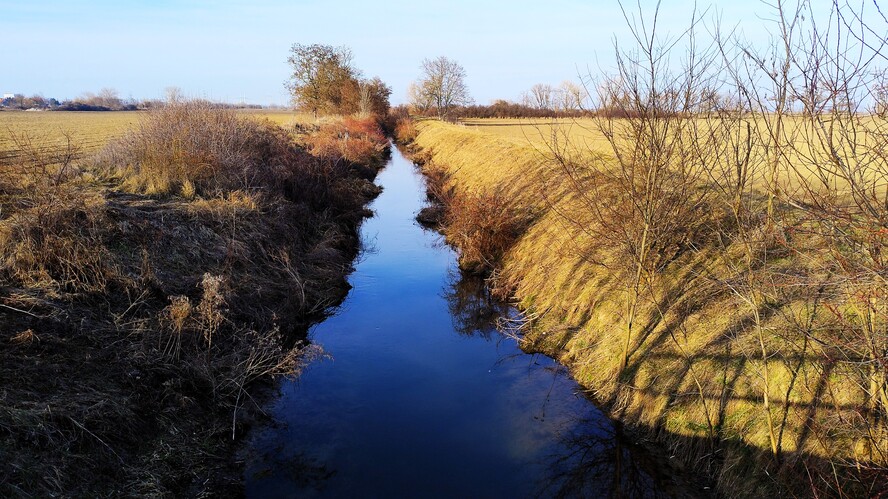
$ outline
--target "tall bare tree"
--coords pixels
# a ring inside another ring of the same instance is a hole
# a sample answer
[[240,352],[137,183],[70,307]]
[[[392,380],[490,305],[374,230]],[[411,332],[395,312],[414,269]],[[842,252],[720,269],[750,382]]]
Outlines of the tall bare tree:
[[558,91],[558,101],[557,106],[559,110],[569,112],[583,110],[586,99],[586,92],[583,86],[574,82],[569,80],[564,80],[559,86]]
[[443,56],[433,59],[425,59],[422,63],[422,75],[412,88],[411,104],[418,108],[428,105],[435,108],[440,119],[448,118],[453,108],[457,106],[471,104],[472,100],[465,82],[466,72],[464,68],[454,60]]
[[526,104],[541,110],[549,110],[553,109],[555,100],[555,90],[551,85],[540,83],[532,86],[525,99]]

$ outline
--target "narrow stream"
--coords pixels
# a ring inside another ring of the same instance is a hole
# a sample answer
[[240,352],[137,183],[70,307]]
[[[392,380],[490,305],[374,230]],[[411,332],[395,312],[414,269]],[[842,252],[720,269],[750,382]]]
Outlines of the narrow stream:
[[550,358],[524,354],[513,340],[501,337],[492,326],[497,314],[508,313],[508,308],[490,299],[481,281],[460,278],[454,253],[435,232],[423,230],[413,219],[424,202],[424,183],[410,162],[394,149],[392,158],[377,180],[385,189],[372,206],[376,214],[361,227],[368,248],[350,280],[354,288],[336,314],[314,328],[309,336],[332,357],[315,362],[298,380],[285,382],[270,412],[277,423],[250,438],[246,478],[248,497],[452,497],[603,496],[654,497],[674,495],[669,479],[657,476],[659,466],[642,451],[626,443],[619,429],[580,393],[580,387]]

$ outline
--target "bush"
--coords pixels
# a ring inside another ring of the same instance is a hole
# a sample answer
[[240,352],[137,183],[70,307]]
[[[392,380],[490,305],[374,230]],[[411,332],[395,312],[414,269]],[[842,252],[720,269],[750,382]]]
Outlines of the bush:
[[284,131],[278,127],[239,117],[235,111],[219,108],[206,101],[187,101],[152,110],[137,130],[112,143],[98,159],[98,164],[122,179],[124,188],[131,192],[153,195],[185,194],[187,198],[195,195],[212,195],[224,191],[243,189],[269,189],[279,185],[279,180],[288,176],[287,169],[296,163],[290,140]]
[[387,145],[387,140],[376,119],[371,117],[362,119],[347,117],[341,121],[323,124],[317,131],[306,138],[306,144],[310,152],[315,156],[336,162],[342,160],[352,163],[365,164],[371,164],[378,163],[382,158]]
[[531,213],[516,210],[501,193],[496,192],[480,194],[461,193],[451,196],[447,204],[444,226],[447,240],[460,249],[459,265],[462,270],[473,273],[485,274],[496,269],[505,253],[514,245],[533,220]]
[[398,119],[395,127],[394,134],[397,141],[401,144],[408,145],[414,141],[417,135],[417,131],[414,124],[413,120],[407,117]]

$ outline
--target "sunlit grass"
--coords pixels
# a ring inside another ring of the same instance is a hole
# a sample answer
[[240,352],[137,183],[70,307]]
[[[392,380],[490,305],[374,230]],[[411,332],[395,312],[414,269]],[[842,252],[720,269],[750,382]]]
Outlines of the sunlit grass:
[[[605,122],[596,118],[522,119],[467,119],[460,122],[467,129],[481,134],[506,140],[521,148],[530,146],[544,155],[550,154],[553,143],[576,154],[604,159],[613,157],[613,147],[602,132]],[[810,123],[800,116],[786,117],[782,140],[791,145],[776,172],[776,188],[785,192],[797,192],[803,189],[801,178],[809,185],[818,185],[820,181],[816,179],[818,165],[829,164],[833,159],[824,156],[824,148],[817,144],[818,138]],[[888,149],[888,120],[874,116],[859,116],[854,130],[845,130],[849,137],[843,138],[838,130],[833,131],[839,155],[853,163],[857,161],[865,165],[855,173],[874,183],[876,191],[885,193],[888,186],[888,171],[882,162],[872,161],[873,157]],[[765,163],[764,144],[768,142],[770,132],[763,121],[751,119],[747,122],[755,135],[753,157],[762,158],[750,168],[761,173],[770,167]],[[704,133],[716,120],[701,118],[692,123],[699,133]],[[754,176],[755,186],[761,190],[767,190],[770,176],[763,173]],[[832,186],[844,184],[842,179],[834,177],[828,181]],[[616,126],[620,127],[620,120],[616,120]],[[627,145],[617,142],[620,147]],[[847,145],[853,141],[855,146]]]
[[[89,112],[57,111],[2,111],[0,115],[0,161],[11,159],[19,154],[12,136],[27,137],[37,146],[49,150],[65,149],[69,140],[82,156],[97,152],[110,141],[138,127],[146,112],[141,111]],[[276,124],[285,126],[298,122],[311,122],[315,119],[310,115],[285,110],[239,109],[238,114],[261,120],[266,119]]]
[[[769,444],[768,428],[762,408],[762,391],[767,389],[778,416],[786,418],[781,447],[784,452],[842,460],[882,460],[853,425],[862,425],[858,413],[869,401],[852,373],[835,370],[821,362],[830,353],[812,342],[800,359],[787,354],[793,319],[803,322],[811,304],[790,298],[763,322],[767,342],[777,353],[768,360],[770,380],[766,389],[762,380],[763,364],[751,326],[750,311],[716,284],[737,272],[725,264],[738,245],[700,247],[670,262],[651,283],[651,298],[637,315],[641,335],[630,361],[629,382],[618,383],[627,276],[621,273],[620,256],[587,230],[595,221],[589,210],[597,192],[582,192],[550,158],[551,136],[567,137],[576,153],[588,160],[590,171],[613,160],[606,142],[593,121],[491,120],[469,120],[462,127],[429,120],[417,123],[419,152],[449,175],[449,186],[461,191],[505,195],[516,210],[534,209],[540,216],[505,257],[498,277],[514,294],[537,325],[528,336],[534,348],[557,356],[571,367],[577,379],[601,400],[612,402],[615,413],[626,421],[688,437],[706,438],[713,422],[721,437],[766,451]],[[798,273],[815,276],[817,264],[789,259],[772,263],[779,275]],[[822,426],[811,432],[812,419]],[[836,420],[847,426],[840,432]]]

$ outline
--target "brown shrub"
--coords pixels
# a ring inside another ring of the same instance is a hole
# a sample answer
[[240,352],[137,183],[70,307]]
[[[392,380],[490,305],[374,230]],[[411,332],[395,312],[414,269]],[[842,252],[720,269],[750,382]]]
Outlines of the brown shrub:
[[314,156],[333,161],[344,160],[351,163],[365,164],[374,164],[380,161],[387,146],[387,141],[383,132],[375,119],[371,117],[362,119],[347,117],[341,121],[323,124],[317,131],[307,136],[305,140],[309,150]]
[[483,194],[461,193],[449,197],[444,223],[446,239],[460,249],[459,264],[461,269],[474,273],[486,273],[495,269],[505,253],[511,248],[532,222],[533,216],[530,212],[516,210],[501,193],[496,192]]
[[413,120],[408,117],[398,119],[394,131],[395,138],[401,145],[408,145],[414,141],[417,135],[417,131],[414,124]]
[[205,101],[186,101],[173,104],[151,111],[137,130],[110,144],[97,159],[97,163],[110,173],[121,178],[126,191],[152,195],[181,194],[185,197],[216,194],[222,191],[240,189],[268,189],[275,186],[280,178],[286,178],[286,167],[294,163],[291,141],[284,130],[273,125],[240,117],[234,110],[220,109]]

